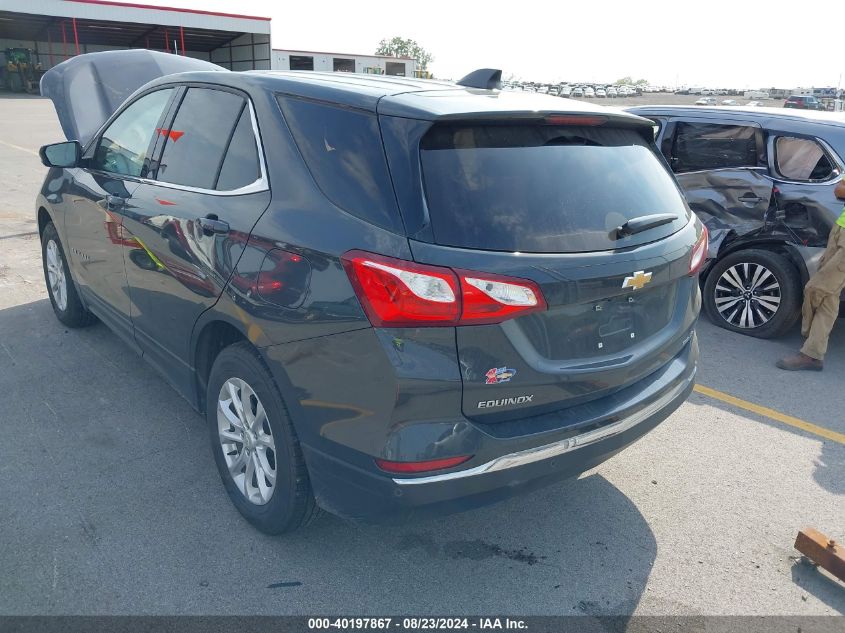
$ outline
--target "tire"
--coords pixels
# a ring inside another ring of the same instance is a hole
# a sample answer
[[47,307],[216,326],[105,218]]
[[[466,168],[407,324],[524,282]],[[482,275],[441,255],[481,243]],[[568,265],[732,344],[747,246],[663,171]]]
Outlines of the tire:
[[[220,352],[213,365],[208,382],[206,413],[213,454],[223,483],[232,502],[238,510],[254,527],[267,534],[280,534],[290,532],[310,524],[321,513],[315,501],[302,451],[279,390],[261,357],[247,342],[232,344]],[[253,428],[247,434],[243,430],[243,415],[238,414],[238,401],[247,407],[245,417],[254,420]],[[260,416],[261,406],[266,416]]]
[[54,313],[60,322],[69,327],[74,328],[86,327],[96,322],[96,317],[84,307],[76,290],[58,233],[53,223],[49,222],[45,227],[41,237],[42,247],[42,262],[47,290]]
[[802,290],[799,272],[787,257],[771,251],[758,249],[736,251],[717,261],[708,273],[703,292],[703,306],[708,318],[716,325],[728,330],[760,338],[774,338],[783,334],[794,325],[800,313]]

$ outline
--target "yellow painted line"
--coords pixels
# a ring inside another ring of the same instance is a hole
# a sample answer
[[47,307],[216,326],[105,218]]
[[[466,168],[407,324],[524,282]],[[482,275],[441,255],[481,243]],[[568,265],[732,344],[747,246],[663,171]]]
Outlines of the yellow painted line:
[[845,445],[845,434],[829,429],[754,403],[746,401],[736,397],[702,385],[696,385],[693,390],[703,395],[771,419],[778,422]]
[[38,157],[40,155],[36,152],[27,148],[22,147],[17,145],[2,141],[0,141],[0,144]]

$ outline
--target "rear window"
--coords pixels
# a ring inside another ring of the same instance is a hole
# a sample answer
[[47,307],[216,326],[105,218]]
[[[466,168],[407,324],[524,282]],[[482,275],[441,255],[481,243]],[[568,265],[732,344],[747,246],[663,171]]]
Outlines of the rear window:
[[[685,205],[674,180],[644,138],[634,130],[591,127],[516,125],[489,125],[467,126],[441,125],[433,127],[421,142],[421,155],[426,195],[434,238],[438,244],[489,250],[533,252],[579,252],[616,249],[659,239],[679,230],[689,220]],[[616,229],[630,219],[660,213],[677,214],[677,221],[617,240]]]
[[322,192],[336,205],[349,213],[383,228],[398,232],[403,231],[389,174],[376,115],[366,111],[327,105],[297,98],[278,97],[281,108],[296,143],[311,173]]

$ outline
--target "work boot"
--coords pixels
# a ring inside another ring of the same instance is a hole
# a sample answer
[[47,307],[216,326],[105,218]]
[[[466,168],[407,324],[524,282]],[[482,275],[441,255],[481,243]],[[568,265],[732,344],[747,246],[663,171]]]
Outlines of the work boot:
[[799,353],[780,359],[776,364],[778,368],[790,371],[799,371],[804,370],[821,371],[823,368],[823,361],[815,359],[800,352]]

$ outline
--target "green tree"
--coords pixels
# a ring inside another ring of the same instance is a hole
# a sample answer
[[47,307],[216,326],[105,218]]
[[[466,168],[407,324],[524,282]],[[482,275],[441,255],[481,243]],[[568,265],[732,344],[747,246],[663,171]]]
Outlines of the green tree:
[[390,39],[385,39],[381,40],[375,54],[397,57],[408,57],[416,60],[421,70],[426,70],[428,65],[433,59],[432,55],[418,43],[411,39],[402,38],[397,36]]
[[628,76],[618,79],[614,82],[617,85],[628,85],[633,83],[632,77]]

